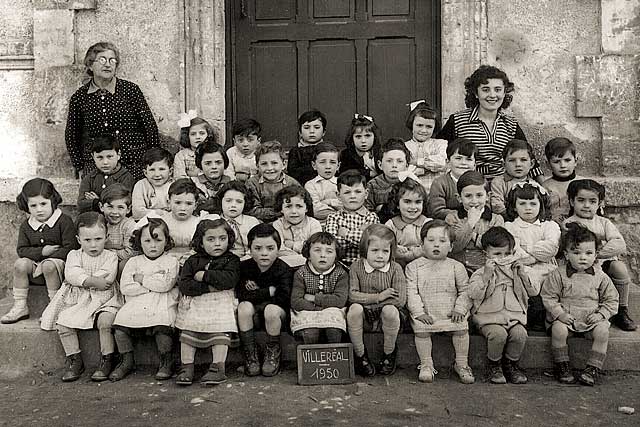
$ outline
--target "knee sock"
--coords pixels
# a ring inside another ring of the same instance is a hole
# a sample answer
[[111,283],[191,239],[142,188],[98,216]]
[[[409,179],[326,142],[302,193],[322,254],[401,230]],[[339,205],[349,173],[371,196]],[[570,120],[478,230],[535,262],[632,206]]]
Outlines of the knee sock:
[[325,331],[328,343],[341,343],[342,341],[342,334],[343,334],[342,330],[341,330],[337,328],[326,328]]
[[68,356],[75,354],[80,353],[80,349],[77,331],[74,329],[59,325],[58,326],[58,331],[61,342],[65,352],[65,355]]
[[121,354],[133,351],[133,343],[131,337],[125,332],[119,329],[114,329],[114,336],[117,346],[118,350]]
[[587,361],[587,365],[593,366],[599,369],[602,369],[606,355],[607,354],[597,352],[592,350],[591,350],[589,355],[589,359]]
[[303,340],[305,344],[317,344],[319,341],[320,334],[320,330],[317,328],[308,328],[301,330],[302,334]]
[[560,347],[553,347],[552,345],[552,355],[555,363],[556,362],[568,362],[570,361],[568,349],[568,346]]
[[27,301],[29,290],[29,288],[13,288],[13,292],[14,306],[18,307],[19,308],[23,308],[27,306]]
[[382,328],[384,340],[383,341],[383,350],[385,354],[391,354],[395,350],[397,337],[398,335],[400,324],[398,320],[398,322],[392,321],[387,321],[387,324],[383,324]]
[[240,340],[242,344],[245,348],[251,348],[255,347],[255,339],[254,329],[249,330],[245,332],[241,331],[239,333]]
[[612,281],[619,294],[619,307],[628,307],[629,291],[629,280],[624,279],[622,280],[617,279]]
[[184,364],[193,364],[195,358],[196,348],[189,345],[185,343],[181,343],[181,363]]
[[417,352],[419,356],[421,367],[428,366],[433,367],[432,352],[432,341],[430,336],[426,337],[421,337],[415,336],[414,338]]
[[157,333],[155,336],[155,340],[157,348],[160,354],[164,354],[171,353],[173,348],[173,338],[169,335],[162,333]]
[[455,362],[458,367],[463,367],[468,366],[469,339],[469,335],[467,331],[462,335],[452,335],[452,342],[455,352]]
[[217,364],[221,364],[224,366],[227,357],[228,347],[227,345],[223,345],[219,344],[220,345],[213,345],[212,348],[212,363]]
[[279,344],[280,342],[280,335],[271,335],[267,333],[267,344]]
[[365,349],[363,333],[363,325],[362,321],[358,322],[348,323],[348,332],[352,343],[354,348],[354,352],[356,356],[360,357],[364,355]]

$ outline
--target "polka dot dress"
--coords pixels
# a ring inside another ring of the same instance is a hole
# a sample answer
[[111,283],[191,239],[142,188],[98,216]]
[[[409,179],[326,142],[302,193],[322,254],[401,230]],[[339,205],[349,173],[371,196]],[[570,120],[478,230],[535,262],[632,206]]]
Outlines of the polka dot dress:
[[95,169],[91,151],[91,139],[102,134],[114,135],[118,138],[121,148],[121,162],[132,174],[136,180],[143,177],[143,169],[141,159],[145,151],[152,147],[159,146],[159,138],[157,125],[141,90],[136,84],[122,79],[117,79],[114,95],[104,89],[88,94],[90,82],[84,85],[75,92],[70,100],[68,118],[65,133],[66,146],[74,167],[78,170],[84,169],[85,174]]

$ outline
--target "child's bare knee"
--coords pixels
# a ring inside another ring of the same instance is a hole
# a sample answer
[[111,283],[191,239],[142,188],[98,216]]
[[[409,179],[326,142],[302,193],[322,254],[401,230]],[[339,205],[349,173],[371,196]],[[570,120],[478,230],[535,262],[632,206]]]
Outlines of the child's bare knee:
[[621,280],[626,279],[629,275],[625,263],[621,261],[611,261],[608,271],[609,276],[613,279]]
[[348,310],[347,317],[351,319],[358,319],[363,317],[364,313],[364,311],[362,305],[355,303],[350,306]]
[[284,314],[285,314],[282,308],[276,305],[272,304],[268,304],[265,308],[264,313],[265,321],[268,323],[276,322],[282,320]]
[[53,262],[46,260],[44,262],[43,260],[41,267],[43,274],[47,275],[57,273],[57,268],[54,262]]
[[555,321],[552,325],[551,329],[552,335],[552,337],[555,337],[566,340],[569,331],[567,325],[559,321]]
[[97,328],[100,329],[111,329],[115,316],[113,313],[103,312],[98,315],[97,322]]
[[399,321],[399,312],[397,308],[395,306],[391,305],[387,305],[382,308],[382,310],[381,314],[383,321],[383,322],[388,321]]
[[15,271],[21,274],[31,274],[33,270],[33,261],[27,258],[20,258],[15,261],[14,265]]
[[242,301],[238,306],[237,310],[239,319],[252,319],[254,314],[255,314],[255,309],[252,303],[251,303],[247,301]]

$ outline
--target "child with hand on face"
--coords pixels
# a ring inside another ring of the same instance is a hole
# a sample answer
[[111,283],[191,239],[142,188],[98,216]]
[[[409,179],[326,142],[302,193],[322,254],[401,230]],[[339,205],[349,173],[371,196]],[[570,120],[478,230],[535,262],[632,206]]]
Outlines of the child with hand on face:
[[196,110],[189,110],[187,114],[182,114],[178,124],[180,128],[180,133],[179,142],[182,149],[176,153],[174,160],[174,165],[173,176],[175,180],[183,178],[197,177],[201,172],[195,161],[195,151],[199,145],[208,138],[215,138],[215,131],[211,125],[205,120],[197,116]]
[[576,222],[585,226],[596,235],[600,243],[600,248],[597,254],[598,263],[602,269],[612,280],[619,293],[619,310],[611,319],[612,324],[625,331],[633,331],[638,328],[630,316],[628,307],[629,299],[629,288],[631,284],[631,278],[625,263],[617,258],[626,252],[626,244],[622,235],[613,222],[607,218],[599,214],[603,208],[605,199],[605,187],[595,181],[588,179],[573,180],[568,186],[567,193],[571,207],[570,216],[563,223],[562,227],[566,229],[567,224]]
[[341,174],[337,179],[338,195],[343,207],[338,211],[329,215],[325,225],[325,230],[336,237],[342,256],[341,260],[344,264],[349,265],[358,258],[360,241],[364,230],[370,225],[379,222],[378,216],[374,213],[369,211],[364,205],[367,194],[365,177],[355,170],[349,170]]
[[22,211],[29,213],[29,218],[21,224],[18,231],[17,251],[18,259],[14,262],[13,277],[13,306],[0,320],[1,324],[12,324],[29,317],[29,309],[27,304],[30,282],[39,283],[44,282],[50,301],[61,286],[67,256],[71,250],[76,248],[78,243],[75,234],[75,227],[72,219],[61,211],[57,206],[62,202],[62,198],[51,182],[40,178],[35,178],[26,182],[16,200],[17,207]]
[[[281,352],[280,339],[281,330],[289,312],[291,289],[293,278],[293,269],[278,257],[281,242],[279,234],[271,224],[259,224],[250,230],[248,237],[251,258],[242,262],[240,268],[240,281],[236,290],[240,302],[238,306],[238,323],[245,362],[244,373],[249,376],[261,375],[266,376],[274,376],[279,372]],[[267,333],[267,339],[263,364],[260,365],[254,331],[262,323]]]
[[337,182],[336,172],[340,166],[338,149],[332,144],[326,143],[319,143],[316,147],[314,160],[312,162],[312,166],[318,175],[305,184],[305,188],[310,194],[313,204],[314,217],[322,222],[325,221],[328,215],[340,209],[342,205],[338,197]]
[[577,150],[575,145],[570,139],[560,137],[551,139],[545,146],[545,155],[549,164],[552,173],[552,177],[546,180],[542,185],[549,193],[551,201],[551,215],[553,220],[560,224],[569,216],[570,208],[570,204],[567,195],[567,188],[571,181],[583,178],[576,176]]
[[363,333],[365,329],[369,332],[384,332],[383,357],[377,369],[381,375],[390,375],[395,372],[397,351],[396,341],[398,334],[408,318],[408,313],[405,307],[406,301],[406,279],[401,266],[394,261],[396,246],[395,236],[389,228],[381,224],[372,224],[364,230],[359,249],[360,258],[350,266],[349,281],[350,285],[349,300],[350,304],[347,315],[347,324],[349,335],[354,346],[355,364],[356,372],[363,376],[374,376],[376,369],[369,359],[363,339]]
[[515,241],[512,235],[503,227],[497,226],[489,229],[482,235],[481,244],[486,253],[486,263],[471,276],[467,293],[473,302],[472,320],[487,340],[487,355],[490,374],[490,382],[496,384],[505,384],[507,381],[514,384],[525,384],[528,380],[518,363],[521,358],[528,336],[526,328],[527,318],[527,303],[529,296],[537,295],[538,291],[531,284],[528,277],[530,269],[522,264],[514,255]]
[[407,306],[411,314],[411,321],[415,336],[416,349],[420,358],[419,380],[423,382],[432,382],[436,373],[433,365],[431,336],[435,333],[446,333],[451,335],[455,354],[454,370],[463,384],[470,384],[476,381],[468,364],[469,338],[467,316],[472,303],[467,295],[468,277],[463,265],[447,256],[452,247],[450,227],[442,220],[430,220],[420,231],[423,248],[423,255],[406,266],[407,284]]
[[532,146],[523,140],[513,139],[507,143],[502,153],[505,166],[505,171],[503,175],[494,178],[491,182],[491,209],[493,213],[506,216],[506,200],[511,189],[516,182],[537,182],[528,176],[533,166],[535,157]]
[[406,172],[412,155],[400,138],[392,138],[382,145],[376,164],[381,174],[377,176],[367,183],[367,190],[368,194],[365,204],[366,208],[377,213],[380,217],[381,222],[385,222],[394,215],[382,210],[388,201],[390,192],[393,185],[399,181],[399,174]]
[[503,225],[504,221],[502,217],[491,212],[490,208],[486,205],[488,196],[487,197],[485,178],[477,171],[467,171],[459,178],[457,184],[458,196],[461,206],[458,210],[453,227],[454,239],[451,257],[463,263],[470,274],[485,264],[485,257],[481,242],[482,236],[490,227]]
[[338,174],[354,169],[360,172],[365,177],[366,183],[378,174],[376,163],[376,157],[381,145],[379,130],[372,117],[356,113],[345,138],[345,144],[346,148],[340,152],[340,168]]
[[230,333],[237,332],[234,308],[234,290],[239,281],[240,259],[229,251],[236,236],[225,220],[219,219],[213,220],[203,219],[198,225],[192,241],[192,247],[196,253],[187,260],[180,273],[178,284],[181,294],[175,326],[180,329],[181,355],[182,366],[175,383],[183,386],[192,385],[194,378],[194,361],[197,348],[212,348],[212,362],[207,372],[199,381],[204,385],[215,385],[226,381],[225,363],[230,342]]
[[101,194],[99,208],[105,217],[107,225],[107,236],[105,245],[105,249],[115,252],[118,257],[119,262],[118,267],[118,279],[128,259],[137,254],[132,246],[131,240],[136,224],[134,220],[127,216],[131,210],[131,192],[121,184],[116,183],[105,189]]
[[326,232],[319,232],[312,235],[305,243],[303,250],[303,254],[307,260],[306,264],[295,272],[291,297],[291,329],[293,333],[301,336],[305,344],[318,344],[321,339],[320,335],[323,331],[325,336],[324,342],[331,343],[341,343],[343,332],[346,332],[346,311],[345,306],[349,293],[349,274],[340,264],[335,262],[339,259],[337,242],[334,236]]
[[471,140],[464,138],[457,138],[449,144],[446,150],[448,171],[441,175],[435,178],[429,191],[429,197],[427,203],[427,215],[432,218],[445,220],[451,226],[457,222],[457,212],[461,205],[458,198],[457,183],[459,179],[465,172],[475,170],[475,156],[477,151],[477,147]]
[[120,289],[125,301],[116,315],[113,325],[115,341],[122,359],[108,377],[112,381],[120,381],[136,368],[133,353],[134,347],[133,340],[149,335],[153,336],[160,356],[160,366],[155,376],[158,381],[170,379],[173,372],[173,328],[176,318],[179,292],[176,284],[179,268],[178,260],[166,252],[173,246],[167,225],[162,219],[145,217],[137,225],[133,240],[135,249],[142,254],[129,259],[122,274]]
[[261,223],[258,219],[245,213],[251,210],[250,201],[250,195],[245,185],[239,181],[232,181],[223,185],[218,192],[218,198],[221,204],[221,212],[220,217],[228,223],[234,231],[236,238],[230,251],[242,259],[249,255],[249,250],[248,233],[252,228]]
[[423,186],[418,182],[411,178],[406,178],[393,186],[390,196],[390,211],[396,214],[393,218],[387,221],[385,225],[391,229],[396,236],[397,246],[396,261],[403,267],[412,261],[423,256],[421,232],[423,227],[430,219],[424,216],[423,212],[427,198],[427,193]]
[[168,191],[169,187],[173,181],[172,177],[173,155],[165,149],[156,147],[146,151],[142,159],[145,177],[137,182],[134,186],[132,193],[132,217],[136,220],[140,219],[151,212],[160,215],[168,209]]
[[419,177],[421,183],[428,192],[435,178],[439,177],[445,172],[446,168],[447,157],[446,152],[448,143],[447,140],[432,138],[433,134],[438,131],[437,126],[437,121],[438,113],[423,100],[410,102],[410,110],[406,122],[406,126],[412,133],[412,138],[404,143],[411,153],[412,163],[415,167],[414,174]]
[[224,174],[229,164],[229,160],[222,146],[213,139],[209,138],[196,148],[196,165],[202,172],[196,177],[192,177],[191,179],[201,193],[197,203],[196,212],[198,214],[203,211],[218,214],[220,210],[220,203],[216,196],[217,193],[224,184],[231,181],[230,177]]
[[115,183],[120,183],[131,192],[135,182],[133,175],[124,167],[120,164],[120,146],[116,138],[110,135],[103,135],[92,139],[91,146],[92,154],[96,169],[91,171],[83,176],[80,185],[77,205],[79,213],[90,211],[99,211],[99,202],[102,191]]
[[170,212],[165,213],[161,217],[168,226],[169,234],[173,242],[172,248],[168,250],[168,254],[175,257],[179,262],[180,266],[183,266],[188,257],[192,255],[191,244],[197,226],[200,220],[200,218],[193,215],[196,208],[196,204],[199,193],[198,189],[192,180],[187,178],[181,178],[171,184],[168,192],[169,196],[169,204]]
[[327,121],[326,117],[322,112],[315,110],[304,112],[298,119],[298,132],[299,140],[297,146],[292,148],[289,152],[288,159],[287,173],[294,179],[302,185],[314,177],[316,173],[312,168],[311,163],[315,156],[315,148],[317,144],[323,142],[323,138],[326,132]]
[[225,173],[233,180],[237,180],[244,183],[251,177],[257,175],[258,171],[256,163],[255,152],[261,141],[261,124],[252,119],[241,119],[234,123],[232,129],[232,138],[234,145],[227,150],[227,155],[229,159],[229,165]]
[[285,154],[280,142],[274,140],[263,143],[259,146],[256,152],[256,160],[258,167],[258,176],[251,177],[246,184],[248,190],[251,195],[251,202],[252,208],[249,214],[264,222],[272,222],[281,215],[274,209],[275,203],[275,196],[282,188],[292,185],[302,186],[297,180],[284,173],[284,162]]
[[578,378],[581,383],[591,386],[595,385],[598,375],[602,369],[607,350],[610,324],[609,320],[618,310],[618,294],[610,278],[600,269],[595,267],[600,242],[596,235],[583,225],[573,222],[567,224],[562,244],[567,264],[555,270],[548,276],[543,284],[541,294],[547,313],[547,324],[551,330],[551,342],[555,376],[560,383],[570,384],[575,382],[575,377],[571,371],[567,338],[574,335],[583,335],[593,341],[586,367]]

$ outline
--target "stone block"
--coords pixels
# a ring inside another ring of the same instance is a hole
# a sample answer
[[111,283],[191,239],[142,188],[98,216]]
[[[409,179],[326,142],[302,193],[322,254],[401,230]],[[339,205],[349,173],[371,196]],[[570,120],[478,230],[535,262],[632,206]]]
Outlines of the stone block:
[[34,10],[34,46],[35,68],[38,70],[56,66],[68,66],[74,64],[74,38],[73,29],[74,11],[63,9],[56,10]]
[[65,10],[80,10],[95,9],[96,7],[97,0],[34,0],[33,2],[35,10],[52,10],[56,9]]
[[640,0],[601,0],[601,5],[602,47],[605,53],[633,54],[640,52]]

